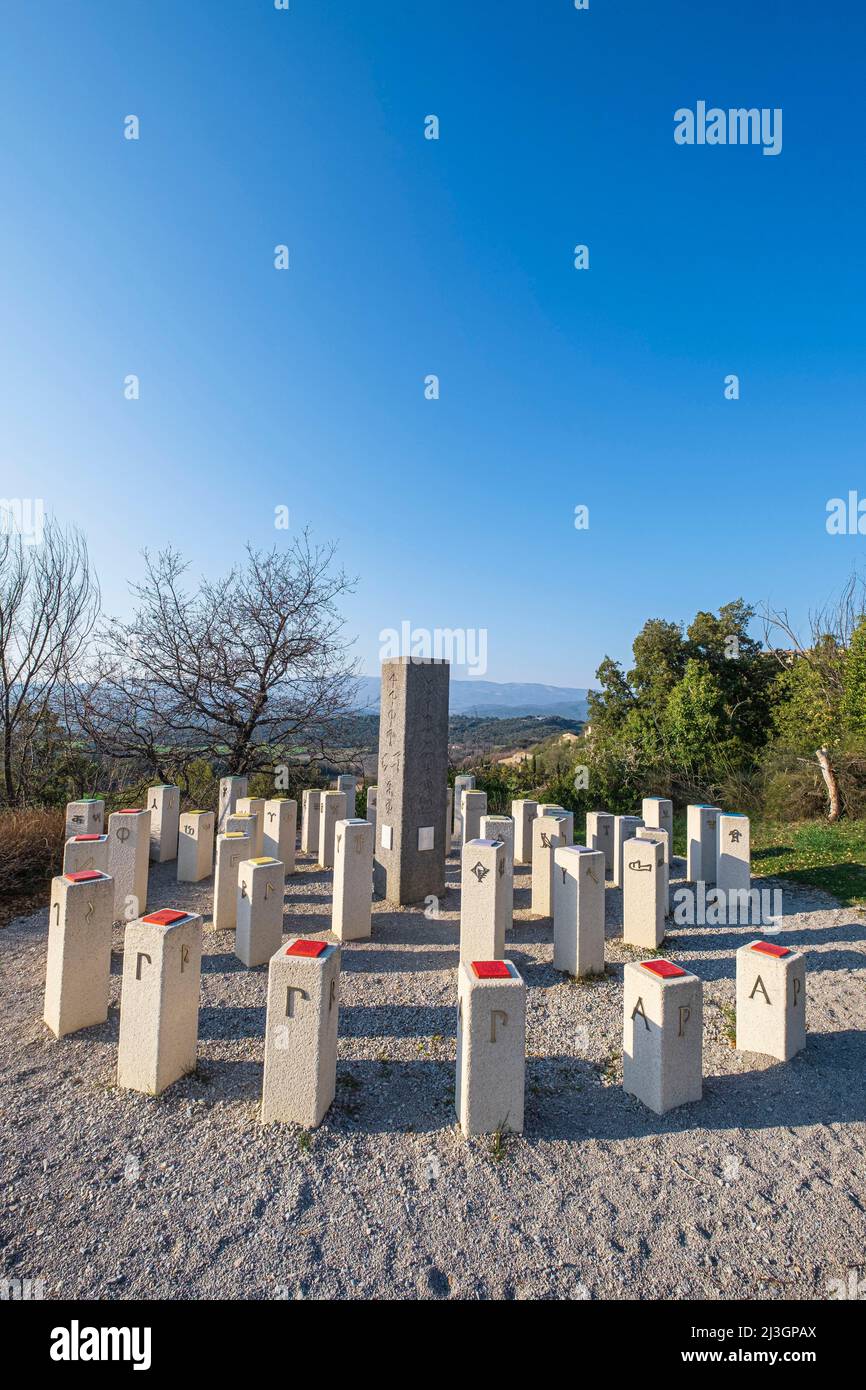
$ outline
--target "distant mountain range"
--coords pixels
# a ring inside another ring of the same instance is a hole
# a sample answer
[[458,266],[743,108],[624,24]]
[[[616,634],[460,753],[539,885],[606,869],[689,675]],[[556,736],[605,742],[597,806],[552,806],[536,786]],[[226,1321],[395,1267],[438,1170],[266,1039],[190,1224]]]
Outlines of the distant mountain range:
[[[455,715],[502,717],[544,715],[583,720],[587,718],[587,690],[532,683],[509,682],[501,683],[478,679],[459,680],[450,681],[450,714]],[[376,677],[362,677],[359,681],[358,702],[356,707],[359,712],[378,712],[380,699],[380,679]]]

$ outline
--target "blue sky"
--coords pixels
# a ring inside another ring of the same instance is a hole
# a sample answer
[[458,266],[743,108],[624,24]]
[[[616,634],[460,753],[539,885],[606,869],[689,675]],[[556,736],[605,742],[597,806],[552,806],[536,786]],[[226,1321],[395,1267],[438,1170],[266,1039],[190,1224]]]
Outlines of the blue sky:
[[[4,497],[33,496],[86,532],[109,611],[124,611],[144,546],[178,545],[198,570],[215,574],[241,556],[243,544],[286,544],[273,508],[288,505],[293,528],[339,541],[342,562],[360,581],[345,610],[365,671],[376,673],[380,630],[396,626],[487,629],[489,679],[587,685],[605,653],[627,660],[633,635],[648,616],[682,619],[735,598],[770,599],[802,617],[863,559],[866,538],[827,535],[826,500],[865,487],[863,7],[848,3],[639,3],[467,0],[296,0],[282,13],[268,0],[75,0],[8,8],[0,57],[0,163],[5,209],[0,238],[5,328],[0,345]],[[679,147],[673,141],[675,109],[709,105],[783,108],[783,152],[775,158],[754,147]],[[590,246],[590,271],[572,268],[576,243]],[[274,245],[290,246],[291,269],[274,270]],[[140,140],[122,138],[127,114],[141,118]],[[127,373],[140,376],[140,400],[123,398]],[[740,400],[723,399],[727,374],[739,374]],[[424,378],[439,375],[440,400],[424,400]],[[589,506],[589,530],[574,530],[575,505]],[[423,139],[428,114],[440,117],[440,140]]]

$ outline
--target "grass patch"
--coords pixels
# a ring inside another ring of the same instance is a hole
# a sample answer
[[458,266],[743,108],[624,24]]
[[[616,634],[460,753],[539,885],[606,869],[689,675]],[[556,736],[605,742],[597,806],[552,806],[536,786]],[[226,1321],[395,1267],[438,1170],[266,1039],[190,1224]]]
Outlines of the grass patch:
[[716,1004],[722,1017],[722,1034],[732,1049],[736,1047],[736,1009],[733,1004],[717,1001],[711,1001]]
[[[823,819],[792,822],[779,822],[755,818],[751,821],[751,852],[753,877],[778,876],[821,889],[835,897],[843,907],[866,907],[866,819],[847,820],[831,823]],[[674,834],[674,853],[685,858],[687,847],[685,814],[675,815]]]
[[3,846],[3,853],[0,857],[0,926],[16,916],[48,905],[52,877],[61,873],[64,843],[65,810],[52,808],[27,810],[0,810],[0,842]]
[[615,1052],[608,1056],[597,1068],[600,1074],[603,1086],[612,1086],[622,1081],[622,1052]]
[[613,975],[606,963],[605,969],[601,972],[578,976],[564,973],[562,983],[573,988],[590,988],[606,982]]
[[866,820],[844,820],[833,824],[823,821],[806,821],[783,824],[756,820],[752,826],[752,871],[754,876],[783,876],[830,893],[845,907],[866,906]]
[[509,1151],[512,1135],[501,1126],[490,1136],[489,1149],[490,1155],[494,1162],[499,1163],[505,1159]]

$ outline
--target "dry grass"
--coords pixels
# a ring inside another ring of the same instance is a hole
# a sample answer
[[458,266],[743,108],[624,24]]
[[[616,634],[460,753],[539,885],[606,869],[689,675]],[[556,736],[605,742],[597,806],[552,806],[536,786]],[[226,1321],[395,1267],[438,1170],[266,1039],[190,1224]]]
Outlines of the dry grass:
[[48,899],[51,878],[61,872],[64,840],[65,814],[61,808],[16,811],[0,810],[0,926],[17,915],[45,904]]

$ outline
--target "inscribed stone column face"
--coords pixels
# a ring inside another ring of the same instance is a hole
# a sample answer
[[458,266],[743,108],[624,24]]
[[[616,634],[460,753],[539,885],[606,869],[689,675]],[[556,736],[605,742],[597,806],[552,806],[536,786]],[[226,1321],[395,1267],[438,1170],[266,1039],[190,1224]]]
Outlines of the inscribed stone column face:
[[664,938],[667,907],[667,871],[664,861],[662,843],[635,838],[624,842],[623,879],[623,942],[644,949],[656,949]]
[[639,1099],[658,1115],[679,1105],[700,1100],[702,1096],[702,1017],[703,985],[698,978],[668,960],[657,959],[644,962],[625,964],[624,980],[623,1089]]
[[560,815],[553,813],[537,817],[532,823],[533,846],[531,892],[531,910],[534,915],[549,917],[553,915],[553,894],[554,854],[556,849],[565,844],[564,820]]
[[64,844],[63,873],[67,874],[83,871],[93,870],[108,873],[108,836],[100,834],[83,834],[74,836]]
[[335,789],[344,793],[346,797],[347,818],[355,818],[355,812],[357,789],[357,776],[345,774],[337,776]]
[[260,857],[263,853],[264,817],[265,798],[251,797],[246,796],[238,798],[236,809],[237,815],[254,817],[254,833],[252,839],[254,855]]
[[580,846],[561,846],[554,851],[554,968],[579,978],[604,973],[605,913],[605,865],[603,852]]
[[336,823],[332,915],[332,933],[341,940],[355,940],[371,937],[372,880],[373,858],[373,826],[367,821],[356,818],[347,818]]
[[475,776],[471,774],[459,774],[454,778],[452,836],[462,845],[464,839],[463,826],[462,803],[463,791],[475,788]]
[[687,879],[693,882],[703,882],[707,885],[714,885],[716,881],[718,818],[721,812],[719,807],[701,804],[687,806]]
[[163,909],[129,923],[125,931],[117,1078],[117,1086],[155,1095],[196,1068],[202,944],[202,917],[174,909]]
[[284,877],[295,873],[297,826],[297,801],[281,797],[268,800],[264,803],[264,826],[262,852],[264,856],[271,856],[283,864]]
[[114,897],[112,880],[99,870],[81,870],[53,878],[51,894],[43,1020],[58,1038],[77,1030],[105,1022],[108,1016],[109,988]]
[[128,921],[139,917],[146,911],[149,868],[150,809],[126,809],[110,814],[109,819],[108,870],[114,882],[114,919]]
[[239,833],[248,836],[250,840],[251,850],[255,847],[257,835],[257,816],[253,814],[242,813],[239,809],[226,818],[224,833]]
[[725,892],[749,891],[751,884],[750,853],[750,822],[747,816],[735,813],[725,813],[718,816],[717,888]]
[[767,1055],[786,1062],[806,1046],[806,997],[805,962],[803,954],[777,944],[758,940],[739,948],[736,953],[736,1046],[738,1050]]
[[442,897],[445,891],[446,811],[449,663],[435,659],[400,658],[383,662],[379,745],[377,825],[374,878],[376,892],[395,905],[423,901],[429,895]]
[[510,887],[507,870],[505,845],[501,840],[479,839],[465,842],[462,853],[460,934],[460,961],[504,959],[507,910]]
[[481,817],[480,839],[500,840],[505,844],[506,860],[505,877],[506,881],[505,902],[505,936],[513,927],[514,871],[514,853],[515,823],[510,816],[489,815]]
[[634,837],[638,827],[643,825],[642,818],[631,815],[623,815],[614,817],[614,851],[613,882],[615,887],[622,888],[623,884],[623,847],[626,840]]
[[615,858],[614,845],[614,832],[615,818],[613,814],[605,812],[588,812],[586,819],[586,841],[587,847],[604,853],[605,859],[605,874],[607,879],[613,879]]
[[302,815],[301,852],[318,857],[322,791],[318,789],[305,789],[302,794]]
[[526,985],[511,961],[463,961],[458,970],[458,1016],[456,1070],[456,1109],[462,1131],[466,1136],[503,1132],[522,1133],[524,1117]]
[[237,889],[239,865],[251,856],[251,835],[232,831],[217,836],[212,925],[213,930],[235,930],[237,921]]
[[480,834],[481,818],[487,814],[487,795],[484,791],[473,789],[463,789],[462,796],[462,810],[463,844],[470,840],[479,838]]
[[538,807],[537,816],[556,815],[561,821],[560,833],[563,839],[563,843],[570,845],[574,843],[573,828],[574,818],[573,814],[557,803],[541,803]]
[[199,882],[211,875],[213,871],[215,817],[212,811],[196,810],[181,814],[179,825],[177,868],[177,882]]
[[322,794],[318,865],[323,868],[332,868],[334,863],[335,839],[336,826],[338,821],[346,819],[346,808],[347,798],[345,792],[327,791]]
[[673,805],[670,799],[658,797],[647,797],[642,799],[642,816],[646,827],[653,829],[661,829],[667,832],[669,839],[669,847],[667,857],[667,862],[670,866],[670,852],[672,848],[673,832]]
[[68,803],[66,807],[66,819],[65,838],[68,839],[80,834],[102,834],[104,829],[104,800],[97,798],[85,798]]
[[318,940],[296,939],[276,952],[269,964],[261,1122],[295,1123],[310,1128],[320,1124],[335,1095],[341,947]]
[[148,788],[147,802],[150,813],[150,836],[149,857],[151,861],[160,863],[172,861],[177,857],[178,847],[180,797],[180,789],[171,783]]
[[248,778],[244,776],[228,776],[220,780],[218,817],[217,828],[219,833],[224,833],[227,828],[226,822],[228,817],[235,811],[238,799],[248,795]]
[[265,964],[278,949],[282,941],[284,877],[283,865],[273,857],[263,856],[242,860],[238,867],[235,951],[238,958],[249,968]]
[[642,826],[637,828],[635,835],[635,839],[653,842],[661,846],[662,851],[660,895],[662,899],[666,918],[670,917],[670,895],[669,891],[670,871],[668,855],[670,846],[670,833],[664,829]]
[[529,865],[532,861],[532,824],[538,813],[538,803],[532,799],[512,800],[511,811],[515,827],[514,862],[520,865]]

